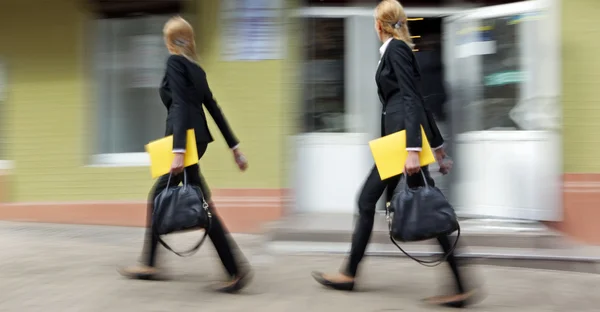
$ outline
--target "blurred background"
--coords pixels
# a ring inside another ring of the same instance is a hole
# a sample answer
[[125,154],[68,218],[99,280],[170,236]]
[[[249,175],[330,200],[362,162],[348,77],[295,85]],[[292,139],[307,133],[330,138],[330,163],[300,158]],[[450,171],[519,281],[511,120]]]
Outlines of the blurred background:
[[[196,28],[198,53],[214,93],[237,134],[250,161],[250,171],[239,174],[220,135],[200,164],[215,195],[215,200],[230,229],[235,232],[258,232],[265,224],[304,215],[351,216],[356,212],[356,194],[373,163],[367,143],[379,135],[380,107],[374,77],[379,58],[379,44],[373,26],[373,9],[378,1],[358,0],[152,0],[2,0],[0,7],[0,167],[0,218],[6,220],[138,226],[145,224],[145,199],[152,182],[143,145],[163,136],[166,112],[157,94],[167,55],[162,39],[162,25],[170,17],[180,13]],[[447,139],[447,149],[456,161],[452,175],[435,178],[454,203],[459,216],[467,220],[480,220],[485,227],[500,222],[507,226],[542,225],[588,243],[600,243],[598,200],[600,196],[600,168],[595,156],[600,126],[596,83],[600,47],[591,40],[598,29],[595,22],[600,5],[596,0],[559,1],[555,0],[506,1],[492,0],[404,0],[424,80],[424,94]]]

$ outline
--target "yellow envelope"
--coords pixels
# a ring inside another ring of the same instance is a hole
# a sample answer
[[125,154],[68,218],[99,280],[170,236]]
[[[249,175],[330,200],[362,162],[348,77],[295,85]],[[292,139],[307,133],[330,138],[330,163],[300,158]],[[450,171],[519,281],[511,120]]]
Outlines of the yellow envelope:
[[[151,173],[153,179],[169,173],[171,169],[171,167],[174,157],[172,150],[173,148],[173,136],[169,136],[149,143],[144,147],[149,155],[151,163]],[[198,163],[199,159],[196,143],[195,133],[193,129],[189,129],[187,133],[186,152],[184,158],[184,166],[187,167]]]
[[[369,145],[381,179],[383,180],[403,173],[406,160],[409,152],[406,149],[406,131],[404,130],[370,141]],[[424,131],[422,127],[421,128],[423,141],[422,142],[422,150],[420,153],[420,162],[421,166],[425,166],[435,162],[435,158]]]

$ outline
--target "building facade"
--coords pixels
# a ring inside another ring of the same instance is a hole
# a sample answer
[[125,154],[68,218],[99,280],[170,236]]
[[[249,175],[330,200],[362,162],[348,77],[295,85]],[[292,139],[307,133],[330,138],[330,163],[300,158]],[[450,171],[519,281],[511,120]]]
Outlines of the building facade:
[[[435,7],[406,6],[417,56],[425,69],[434,74],[431,81],[436,82],[435,75],[446,82],[447,100],[427,102],[450,140],[448,146],[457,161],[456,169],[450,177],[438,177],[461,216],[546,221],[558,221],[562,218],[561,187],[560,59],[559,30],[560,13],[555,1],[524,1],[508,4],[483,7],[465,7],[465,3]],[[295,14],[304,24],[306,46],[303,57],[303,92],[301,103],[305,110],[301,132],[295,136],[296,152],[294,189],[297,195],[295,209],[304,212],[340,212],[351,213],[356,210],[355,196],[373,162],[366,142],[380,135],[381,109],[373,77],[380,57],[378,49],[381,44],[373,34],[373,7],[355,6],[304,7]],[[426,99],[434,99],[440,94],[424,94]]]
[[[162,42],[162,24],[168,16],[179,13],[191,20],[196,28],[199,54],[214,94],[241,142],[241,148],[249,160],[249,170],[243,174],[238,172],[232,157],[215,125],[209,124],[216,140],[200,163],[221,212],[233,231],[257,230],[263,222],[281,217],[285,190],[286,155],[285,139],[291,129],[288,117],[293,97],[286,90],[285,62],[283,57],[259,61],[223,61],[219,0],[186,2],[180,12],[151,15],[145,19],[105,18],[96,13],[91,3],[79,0],[39,1],[6,0],[0,4],[0,58],[3,64],[2,113],[2,156],[3,162],[1,219],[93,224],[144,225],[147,194],[152,184],[143,145],[163,135],[166,112],[158,97],[157,88],[166,57]],[[134,43],[123,40],[127,35],[139,39]],[[135,63],[143,57],[152,61]]]
[[[165,110],[158,100],[155,83],[163,70],[164,50],[159,49],[162,24],[170,14],[182,14],[196,26],[199,54],[215,95],[241,141],[251,165],[248,173],[239,173],[214,124],[210,125],[216,140],[200,164],[212,189],[219,209],[232,231],[259,231],[262,224],[295,212],[354,212],[354,195],[372,163],[366,142],[377,135],[378,103],[372,79],[377,64],[379,44],[372,34],[372,5],[319,9],[288,0],[280,8],[282,53],[264,60],[230,60],[223,52],[231,39],[224,35],[221,0],[188,1],[177,11],[133,19],[99,14],[88,2],[79,0],[33,1],[5,0],[0,5],[0,128],[0,169],[0,219],[29,221],[143,226],[147,193],[152,184],[142,145],[163,135]],[[459,136],[458,145],[476,140],[506,141],[511,136],[544,143],[541,148],[523,144],[530,154],[499,157],[498,164],[515,157],[527,159],[523,178],[531,178],[531,184],[543,186],[525,190],[508,183],[501,183],[502,191],[484,198],[456,197],[466,214],[544,221],[576,239],[600,244],[597,203],[600,199],[599,168],[594,158],[598,122],[596,75],[598,45],[590,37],[598,31],[593,21],[600,8],[594,0],[562,1],[523,1],[551,8],[547,23],[535,29],[553,29],[554,35],[545,35],[530,55],[557,48],[554,73],[541,70],[553,58],[540,56],[534,85],[521,86],[520,96],[526,99],[554,98],[560,110],[560,127],[517,125],[528,133],[499,138],[489,134]],[[407,6],[411,18],[430,17],[440,19],[443,25],[456,21],[485,28],[489,20],[518,16],[522,19],[538,9],[508,10],[504,14],[468,11],[454,5],[436,9]],[[483,80],[492,87],[517,79],[513,72],[487,75]],[[460,181],[447,181],[460,187],[466,173],[457,170]],[[522,205],[528,209],[506,210],[509,205]],[[447,131],[457,135],[456,126],[447,125]],[[486,43],[476,42],[476,48],[485,50]],[[476,59],[462,55],[460,63]],[[558,180],[549,185],[544,177]],[[519,45],[519,51],[533,48]],[[505,25],[519,23],[514,18]],[[459,45],[452,38],[443,40]]]

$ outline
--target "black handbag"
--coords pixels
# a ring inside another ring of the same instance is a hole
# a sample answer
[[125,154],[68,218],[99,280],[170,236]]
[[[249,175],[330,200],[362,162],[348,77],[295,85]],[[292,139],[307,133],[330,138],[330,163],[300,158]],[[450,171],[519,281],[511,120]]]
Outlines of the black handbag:
[[[386,218],[388,222],[390,238],[394,245],[408,257],[425,266],[437,266],[447,258],[456,248],[460,234],[460,228],[458,220],[454,210],[442,192],[437,187],[429,185],[422,169],[421,172],[424,182],[424,186],[411,189],[405,181],[404,186],[399,192],[402,182],[397,187],[389,206],[386,209]],[[457,231],[457,237],[451,249],[444,255],[438,259],[428,261],[415,258],[406,252],[398,245],[396,241],[405,242],[410,242],[421,241],[436,238],[443,235],[448,235]]]
[[[152,219],[153,234],[164,247],[181,257],[190,256],[194,254],[201,246],[205,240],[210,230],[212,217],[209,207],[200,188],[197,186],[187,184],[187,176],[184,170],[183,186],[169,187],[172,175],[169,176],[167,186],[154,200],[154,209]],[[183,231],[205,229],[204,235],[198,243],[188,251],[182,252],[178,252],[172,249],[160,236]]]

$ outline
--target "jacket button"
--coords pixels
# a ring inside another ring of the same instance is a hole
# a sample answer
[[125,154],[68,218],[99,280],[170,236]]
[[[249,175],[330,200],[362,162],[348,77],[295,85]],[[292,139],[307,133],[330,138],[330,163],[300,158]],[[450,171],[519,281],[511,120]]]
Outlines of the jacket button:
[[386,115],[386,112],[385,111],[381,114]]

